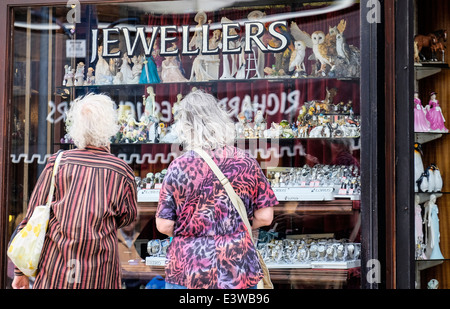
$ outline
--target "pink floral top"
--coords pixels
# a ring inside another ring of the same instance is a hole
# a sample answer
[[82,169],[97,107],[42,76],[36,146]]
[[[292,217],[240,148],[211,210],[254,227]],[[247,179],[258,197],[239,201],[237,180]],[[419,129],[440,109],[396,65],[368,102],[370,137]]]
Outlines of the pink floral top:
[[[176,159],[170,164],[161,189],[157,217],[175,221],[174,236],[167,252],[166,281],[170,283],[198,289],[218,289],[245,289],[256,285],[262,277],[262,272],[255,249],[243,223],[221,183],[205,161],[196,153],[189,151]],[[209,153],[227,178],[246,206],[249,219],[252,218],[254,210],[279,204],[257,161],[240,149],[228,146],[222,149]]]

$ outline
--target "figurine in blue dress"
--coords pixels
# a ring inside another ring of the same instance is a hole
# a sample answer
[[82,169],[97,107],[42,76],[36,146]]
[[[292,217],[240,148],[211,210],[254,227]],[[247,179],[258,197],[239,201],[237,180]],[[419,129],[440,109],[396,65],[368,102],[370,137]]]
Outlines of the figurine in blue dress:
[[156,64],[152,56],[148,57],[146,57],[143,63],[143,68],[140,77],[139,83],[141,84],[156,83],[160,83],[160,80]]
[[436,204],[436,195],[432,194],[429,201],[425,203],[426,212],[428,216],[429,239],[428,244],[428,250],[431,250],[431,255],[430,253],[429,259],[445,259],[441,252],[439,244],[440,242],[439,219],[438,216],[438,207]]

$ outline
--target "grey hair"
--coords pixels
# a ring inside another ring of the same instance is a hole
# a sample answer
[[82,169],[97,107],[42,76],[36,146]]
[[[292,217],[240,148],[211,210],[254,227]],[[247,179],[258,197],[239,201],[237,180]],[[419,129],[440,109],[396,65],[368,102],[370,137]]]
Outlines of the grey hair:
[[216,149],[233,143],[235,135],[234,127],[234,123],[230,115],[220,107],[217,99],[212,95],[200,90],[195,90],[186,95],[184,99],[180,102],[179,108],[177,110],[177,119],[174,125],[174,129],[180,141],[186,149],[200,148],[207,149]]
[[109,146],[111,138],[118,132],[119,128],[116,104],[110,97],[104,94],[96,94],[90,93],[86,95],[79,97],[72,102],[70,108],[66,114],[66,130],[68,134],[73,140],[75,144],[78,148],[83,149],[87,146],[94,146],[98,147],[105,146]]

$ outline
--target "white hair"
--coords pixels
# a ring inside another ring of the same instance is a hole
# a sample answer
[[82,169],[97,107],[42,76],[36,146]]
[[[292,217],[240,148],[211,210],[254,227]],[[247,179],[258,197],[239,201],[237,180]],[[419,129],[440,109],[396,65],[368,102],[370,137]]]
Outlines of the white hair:
[[87,146],[94,146],[98,147],[105,146],[109,146],[111,137],[115,135],[119,129],[117,111],[115,103],[110,97],[104,94],[96,94],[91,93],[78,98],[73,101],[66,115],[66,129],[68,134],[72,139],[78,148],[83,149]]
[[220,107],[217,99],[213,96],[201,90],[196,90],[191,92],[181,101],[176,115],[177,119],[174,125],[174,129],[180,141],[186,149],[200,148],[207,149],[216,149],[233,143],[235,138],[234,123],[230,115]]

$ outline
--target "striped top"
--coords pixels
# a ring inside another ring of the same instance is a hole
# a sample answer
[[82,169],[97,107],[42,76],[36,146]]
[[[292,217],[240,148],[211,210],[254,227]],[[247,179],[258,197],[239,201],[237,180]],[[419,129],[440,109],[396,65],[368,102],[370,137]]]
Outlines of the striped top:
[[[121,288],[121,276],[118,249],[117,230],[133,222],[136,218],[137,213],[136,196],[136,188],[133,171],[125,162],[111,154],[107,148],[87,147],[81,150],[77,149],[65,151],[61,159],[55,181],[55,194],[47,232],[38,271],[33,288]],[[56,153],[50,157],[49,161],[38,180],[30,198],[28,209],[25,219],[21,222],[19,229],[25,226],[35,207],[46,203],[50,185],[53,166],[56,158]],[[20,270],[16,269],[16,274],[20,274]]]

